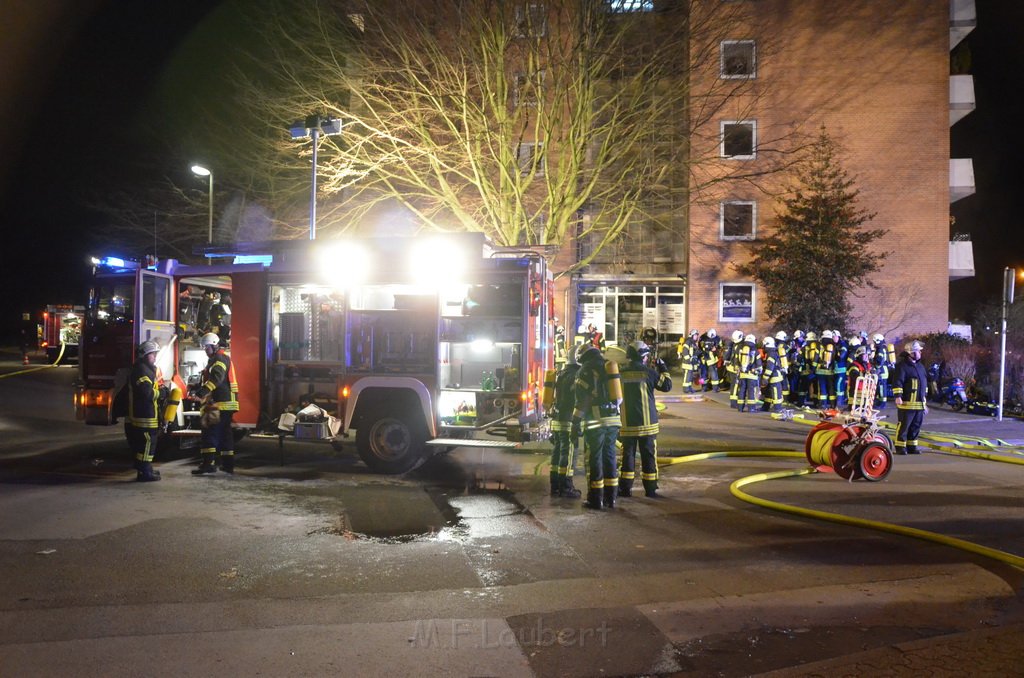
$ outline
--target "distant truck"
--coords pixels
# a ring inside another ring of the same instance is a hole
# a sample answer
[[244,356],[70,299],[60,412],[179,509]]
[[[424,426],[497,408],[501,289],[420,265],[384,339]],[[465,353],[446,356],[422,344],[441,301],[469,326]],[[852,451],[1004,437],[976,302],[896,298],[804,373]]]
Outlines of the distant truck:
[[59,360],[64,363],[78,361],[82,325],[85,313],[85,306],[63,304],[65,305],[48,305],[42,314],[39,326],[39,347],[45,350],[49,362],[55,363]]

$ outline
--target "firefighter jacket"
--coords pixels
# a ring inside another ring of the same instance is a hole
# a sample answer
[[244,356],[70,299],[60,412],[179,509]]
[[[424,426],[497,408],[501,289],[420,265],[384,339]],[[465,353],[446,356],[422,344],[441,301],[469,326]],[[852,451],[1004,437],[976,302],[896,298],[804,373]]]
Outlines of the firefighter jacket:
[[820,341],[818,345],[817,360],[815,364],[815,374],[820,375],[833,375],[835,363],[835,345],[833,339],[825,338]]
[[580,368],[578,364],[567,364],[555,375],[553,419],[551,423],[551,431],[571,431],[570,424],[575,406],[575,398],[574,385],[577,374]]
[[891,343],[887,344],[884,342],[875,342],[873,345],[873,352],[871,358],[871,363],[880,379],[887,379],[891,374],[894,367],[895,349]]
[[844,340],[835,341],[835,358],[834,371],[836,375],[842,375],[847,373],[849,362],[849,348],[848,343]]
[[718,336],[710,337],[706,334],[701,336],[699,345],[700,349],[700,361],[705,365],[717,365],[722,346],[722,338]]
[[819,362],[820,347],[816,340],[810,340],[805,342],[801,350],[802,363],[801,364],[801,374],[806,375],[810,375],[814,374]]
[[723,353],[723,362],[727,371],[731,373],[736,373],[736,349],[740,343],[734,342],[730,339],[725,345]]
[[239,407],[238,398],[238,387],[231,359],[224,349],[218,349],[209,359],[208,365],[202,374],[202,381],[198,393],[200,399],[210,395],[213,402],[223,411],[238,411]]
[[802,351],[799,343],[795,339],[790,342],[786,348],[786,356],[787,368],[790,374],[799,374],[803,367],[803,362]]
[[761,357],[763,368],[762,373],[767,383],[771,384],[782,382],[785,373],[785,370],[783,366],[784,358],[779,352],[777,348],[767,348],[762,351]]
[[924,365],[919,361],[912,361],[908,353],[903,352],[897,362],[890,383],[894,397],[902,399],[902,404],[897,405],[898,409],[911,410],[922,410],[926,408],[925,401],[927,390],[927,375]]
[[667,392],[672,388],[671,378],[663,363],[659,362],[660,370],[650,367],[640,360],[633,360],[624,367],[621,376],[623,391],[623,404],[621,410],[621,423],[620,436],[635,437],[657,435],[659,431],[658,417],[654,394],[655,390]]
[[681,369],[695,371],[698,366],[698,352],[699,348],[696,340],[691,336],[681,343],[679,355],[680,359],[680,365]]
[[762,365],[760,354],[753,342],[744,340],[743,342],[739,343],[738,348],[735,352],[737,357],[737,367],[740,378],[753,379],[757,379],[761,371]]
[[856,382],[859,377],[873,373],[871,367],[867,364],[864,352],[861,352],[849,363],[847,371],[847,391],[852,404],[855,400],[857,390],[857,386]]
[[580,366],[574,384],[575,407],[572,418],[579,418],[585,430],[621,425],[618,402],[612,400],[609,394],[608,383],[608,376],[603,358],[591,360]]
[[130,374],[130,379],[128,423],[134,427],[146,429],[154,429],[159,428],[159,410],[158,406],[159,394],[159,384],[155,366],[148,363],[144,357],[135,361]]

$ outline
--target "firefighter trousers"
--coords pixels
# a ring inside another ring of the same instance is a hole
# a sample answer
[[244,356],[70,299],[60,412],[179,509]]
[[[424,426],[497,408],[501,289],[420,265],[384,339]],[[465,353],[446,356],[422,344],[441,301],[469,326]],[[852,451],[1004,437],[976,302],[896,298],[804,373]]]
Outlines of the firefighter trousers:
[[895,450],[897,454],[918,454],[918,438],[924,419],[924,410],[898,407],[897,414],[898,420],[896,433]]
[[655,435],[647,436],[625,436],[620,438],[622,446],[622,456],[619,479],[619,488],[628,492],[632,489],[636,473],[636,456],[638,451],[641,459],[641,475],[642,483],[646,493],[652,493],[658,488],[657,445]]
[[159,437],[160,432],[158,428],[141,428],[125,423],[125,429],[126,437],[131,451],[136,462],[150,463],[153,461]]
[[584,431],[587,447],[588,489],[600,491],[607,487],[617,487],[616,443],[620,426],[602,426],[601,427],[589,428]]
[[553,430],[551,439],[553,446],[551,460],[550,482],[553,490],[560,490],[566,488],[567,482],[571,484],[574,468],[574,458],[577,442],[571,435],[571,422],[560,422],[567,430]]
[[219,421],[213,426],[201,428],[200,450],[206,460],[210,457],[206,455],[214,455],[218,453],[223,457],[234,457],[234,439],[232,425],[234,412],[221,410]]

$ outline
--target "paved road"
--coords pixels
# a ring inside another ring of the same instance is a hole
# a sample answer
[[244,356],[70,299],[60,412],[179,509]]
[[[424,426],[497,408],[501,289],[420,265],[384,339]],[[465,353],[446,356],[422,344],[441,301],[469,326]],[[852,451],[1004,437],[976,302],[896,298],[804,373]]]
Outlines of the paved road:
[[[161,483],[136,484],[120,432],[74,423],[70,409],[70,367],[0,379],[0,615],[0,672],[4,675],[326,675],[606,676],[627,675],[741,676],[1020,674],[1024,631],[1021,570],[939,544],[771,512],[736,500],[727,486],[742,475],[803,467],[799,460],[727,458],[665,467],[662,500],[625,499],[615,511],[588,513],[577,502],[548,498],[544,450],[514,453],[460,449],[400,478],[370,475],[353,455],[316,444],[287,443],[283,460],[274,440],[245,441],[236,476],[192,478],[188,456],[166,459]],[[829,473],[758,484],[749,491],[778,501],[931,530],[1024,556],[1020,467],[937,454],[898,458],[891,477],[882,483],[847,483]],[[660,451],[672,455],[719,449],[801,449],[808,426],[733,412],[721,402],[667,403]],[[1024,425],[935,411],[928,420],[952,432],[1024,440]],[[0,362],[0,374],[17,368]]]

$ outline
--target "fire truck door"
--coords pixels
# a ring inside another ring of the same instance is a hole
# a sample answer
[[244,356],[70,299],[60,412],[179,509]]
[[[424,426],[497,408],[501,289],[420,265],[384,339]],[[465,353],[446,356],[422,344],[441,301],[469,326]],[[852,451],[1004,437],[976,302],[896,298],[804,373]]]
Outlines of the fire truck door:
[[171,276],[144,269],[138,272],[136,287],[137,301],[135,311],[136,346],[143,341],[154,340],[160,344],[162,350],[158,354],[156,367],[165,378],[170,378],[175,372],[175,350],[170,347],[175,337],[175,311],[174,306],[176,298],[173,292],[173,280]]

